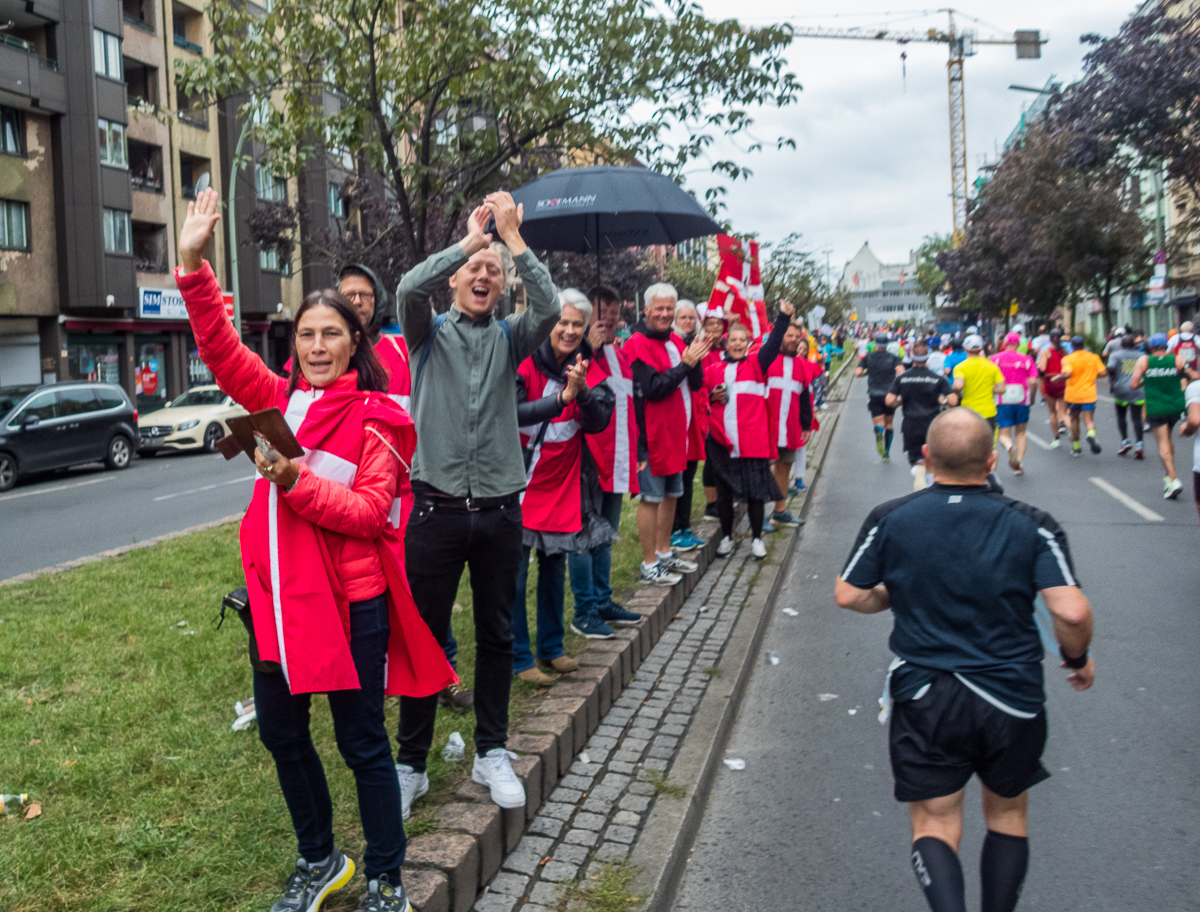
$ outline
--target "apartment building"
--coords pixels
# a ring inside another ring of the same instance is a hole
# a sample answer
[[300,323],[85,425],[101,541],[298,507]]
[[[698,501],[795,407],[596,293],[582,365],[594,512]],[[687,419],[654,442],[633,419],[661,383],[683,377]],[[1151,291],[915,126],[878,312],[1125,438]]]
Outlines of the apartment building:
[[0,0],[0,45],[0,387],[70,378],[120,382],[145,410],[212,378],[199,358],[173,278],[177,237],[189,200],[210,186],[229,202],[228,186],[235,186],[236,225],[226,218],[208,254],[232,307],[232,237],[238,238],[238,282],[243,338],[278,368],[287,357],[286,321],[299,304],[306,283],[328,282],[327,269],[300,276],[298,245],[291,264],[248,243],[247,217],[262,200],[296,200],[301,188],[332,218],[340,201],[329,189],[342,178],[315,167],[306,180],[283,181],[272,174],[261,147],[243,145],[251,163],[234,171],[234,151],[243,126],[236,102],[204,106],[176,86],[177,64],[211,53],[211,28],[200,0]]

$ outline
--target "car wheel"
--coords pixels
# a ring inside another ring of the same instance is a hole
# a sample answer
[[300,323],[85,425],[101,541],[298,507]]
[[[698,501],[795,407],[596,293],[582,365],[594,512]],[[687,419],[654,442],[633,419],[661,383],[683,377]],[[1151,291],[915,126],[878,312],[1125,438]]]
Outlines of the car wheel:
[[9,489],[14,485],[17,478],[17,465],[14,457],[6,453],[0,453],[0,491],[5,491]]
[[109,443],[105,460],[105,464],[109,469],[120,470],[129,466],[132,454],[132,447],[128,438],[121,434],[115,434]]
[[203,450],[207,453],[215,453],[217,450],[217,443],[225,436],[224,431],[221,425],[217,423],[212,423],[205,429],[203,440]]

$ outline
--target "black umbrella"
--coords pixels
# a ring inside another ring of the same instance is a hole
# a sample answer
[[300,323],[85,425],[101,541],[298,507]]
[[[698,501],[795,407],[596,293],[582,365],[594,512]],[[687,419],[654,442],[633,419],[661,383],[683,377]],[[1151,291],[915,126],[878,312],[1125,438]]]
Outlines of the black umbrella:
[[667,176],[642,167],[592,166],[556,170],[512,192],[514,200],[525,207],[521,234],[528,245],[536,249],[597,254],[597,282],[602,250],[662,244],[673,245],[687,239],[720,233],[722,229],[693,197]]

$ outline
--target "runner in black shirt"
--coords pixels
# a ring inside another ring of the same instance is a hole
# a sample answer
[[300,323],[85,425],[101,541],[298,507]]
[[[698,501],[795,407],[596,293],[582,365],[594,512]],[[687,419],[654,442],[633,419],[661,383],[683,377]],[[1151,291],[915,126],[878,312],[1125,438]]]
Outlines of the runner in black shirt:
[[876,350],[866,353],[855,370],[855,377],[866,376],[868,385],[868,407],[873,419],[877,450],[884,462],[890,461],[890,448],[893,438],[893,418],[895,409],[887,405],[885,400],[894,379],[903,370],[900,358],[885,350],[889,340],[887,332],[880,332],[875,337]]
[[932,488],[877,506],[867,518],[835,588],[839,606],[867,614],[893,609],[892,662],[881,705],[880,721],[886,722],[895,700],[888,741],[897,800],[908,802],[913,830],[912,865],[933,912],[965,912],[963,877],[958,857],[965,786],[973,773],[981,777],[987,833],[980,862],[984,912],[1013,912],[1028,865],[1027,789],[1049,777],[1040,760],[1046,738],[1041,642],[1033,614],[1035,597],[1040,594],[1049,610],[1070,684],[1079,691],[1092,686],[1095,667],[1087,652],[1092,637],[1092,612],[1076,581],[1064,533],[1050,515],[991,490],[986,481],[996,462],[990,426],[972,410],[956,407],[933,419],[924,452],[936,478]]
[[923,490],[932,479],[927,479],[923,450],[929,425],[953,390],[944,376],[935,373],[927,368],[928,346],[922,340],[913,346],[911,354],[914,366],[893,380],[886,402],[889,407],[902,406],[904,414],[902,432],[904,447],[914,478],[914,490]]

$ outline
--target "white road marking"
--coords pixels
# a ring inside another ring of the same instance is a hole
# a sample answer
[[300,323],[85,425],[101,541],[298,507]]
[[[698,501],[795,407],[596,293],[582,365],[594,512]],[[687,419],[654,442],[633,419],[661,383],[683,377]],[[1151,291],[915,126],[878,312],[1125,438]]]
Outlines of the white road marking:
[[178,492],[153,498],[153,502],[159,502],[181,496],[184,496],[207,491],[223,486],[240,483],[258,478],[257,473],[252,475],[212,484],[198,488]]
[[1027,429],[1026,434],[1027,438],[1041,448],[1045,450],[1051,449],[1051,444]]
[[1164,521],[1164,517],[1141,504],[1133,498],[1100,477],[1091,477],[1090,481],[1118,501],[1148,521],[1159,522]]
[[115,475],[107,475],[72,483],[26,491],[0,496],[0,501],[3,501],[59,491],[102,482],[114,480]]

